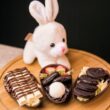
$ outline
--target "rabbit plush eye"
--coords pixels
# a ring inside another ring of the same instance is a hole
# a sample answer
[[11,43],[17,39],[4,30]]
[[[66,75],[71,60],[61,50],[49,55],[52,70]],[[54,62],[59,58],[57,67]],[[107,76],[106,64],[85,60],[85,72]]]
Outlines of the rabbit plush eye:
[[55,47],[55,43],[51,43],[50,46],[51,47]]
[[65,42],[65,38],[63,38],[62,41]]

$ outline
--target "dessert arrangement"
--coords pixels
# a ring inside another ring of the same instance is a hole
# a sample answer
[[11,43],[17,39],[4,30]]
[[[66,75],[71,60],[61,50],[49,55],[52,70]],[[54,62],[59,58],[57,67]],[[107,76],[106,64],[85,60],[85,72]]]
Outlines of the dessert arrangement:
[[41,101],[41,98],[43,98],[43,94],[41,92],[39,83],[38,83],[36,78],[29,72],[27,68],[23,67],[24,68],[19,68],[12,71],[10,71],[7,73],[6,74],[4,78],[4,85],[7,92],[17,101],[20,106],[26,105],[26,106],[30,107],[34,107],[39,105]]
[[45,92],[45,93],[49,100],[53,102],[54,103],[63,103],[67,101],[70,97],[72,90],[72,77],[71,75],[72,71],[67,69],[68,68],[62,65],[54,64],[53,65],[49,65],[42,69],[40,73],[40,78],[43,89]]
[[73,93],[75,96],[77,100],[84,102],[91,100],[93,98],[94,98],[102,93],[106,90],[109,85],[110,81],[110,74],[108,73],[109,72],[101,68],[95,68],[97,67],[93,68],[85,67],[81,70],[81,74],[80,72],[79,76],[76,81],[74,88]]
[[42,68],[40,72],[39,73],[39,78],[41,83],[38,83],[37,79],[34,77],[26,67],[20,68],[7,72],[4,78],[4,86],[7,92],[17,101],[20,106],[24,106],[25,105],[29,107],[37,107],[43,99],[45,96],[48,99],[53,103],[59,104],[68,102],[73,96],[78,100],[81,102],[87,102],[91,100],[97,96],[99,96],[109,87],[110,83],[110,75],[107,71],[102,68],[96,67],[83,67],[83,68],[79,74],[78,78],[76,79],[75,83],[73,83],[72,74],[73,71],[62,65],[58,64],[52,64],[50,65],[45,66],[47,67]]

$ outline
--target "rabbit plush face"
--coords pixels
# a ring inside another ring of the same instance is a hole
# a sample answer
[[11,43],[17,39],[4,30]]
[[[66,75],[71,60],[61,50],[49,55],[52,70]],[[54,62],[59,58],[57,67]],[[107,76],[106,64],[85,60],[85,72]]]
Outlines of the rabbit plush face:
[[36,28],[34,32],[33,37],[32,39],[34,44],[38,51],[39,50],[41,52],[42,52],[50,56],[57,57],[64,55],[68,50],[67,45],[66,33],[64,28],[63,25],[60,24],[56,22],[51,22],[53,23],[49,23],[42,26],[42,25]]

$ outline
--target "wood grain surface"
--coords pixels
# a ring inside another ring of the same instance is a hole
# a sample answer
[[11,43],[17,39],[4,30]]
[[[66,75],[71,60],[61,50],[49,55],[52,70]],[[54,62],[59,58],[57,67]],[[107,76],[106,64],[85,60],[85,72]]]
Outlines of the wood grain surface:
[[[6,72],[12,70],[16,68],[25,67],[27,67],[35,77],[39,80],[39,73],[40,69],[41,69],[39,64],[38,64],[37,60],[32,64],[31,65],[27,65],[23,63],[22,56],[18,57],[12,61],[3,68],[0,71],[0,110],[110,110],[110,86],[101,96],[97,97],[89,102],[87,103],[83,103],[79,102],[73,98],[66,104],[54,104],[49,101],[46,97],[43,99],[42,106],[38,108],[34,108],[20,107],[16,102],[5,90],[3,83],[3,78]],[[69,59],[71,64],[74,71],[73,75],[72,73],[73,80],[74,82],[77,77],[79,73],[82,68],[82,67],[86,66],[95,67],[101,67],[109,71],[110,73],[110,65],[105,61],[98,57],[94,55],[83,51],[72,49],[70,49],[68,54],[67,55]]]

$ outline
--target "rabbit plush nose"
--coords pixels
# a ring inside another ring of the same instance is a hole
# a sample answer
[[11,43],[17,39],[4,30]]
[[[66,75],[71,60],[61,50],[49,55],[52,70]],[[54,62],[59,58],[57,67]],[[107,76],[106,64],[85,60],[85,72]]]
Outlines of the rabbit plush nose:
[[62,48],[61,46],[61,51],[63,54],[67,53],[68,50],[67,47],[63,46]]
[[62,52],[64,53],[66,49],[63,47],[62,48]]

